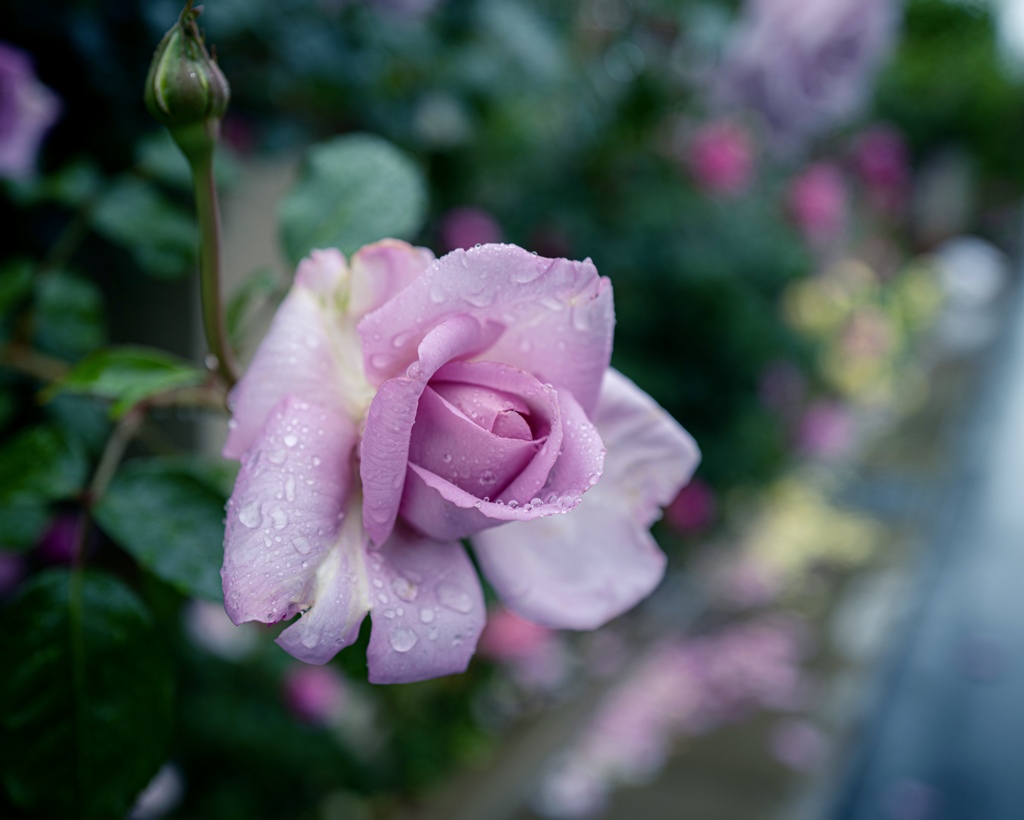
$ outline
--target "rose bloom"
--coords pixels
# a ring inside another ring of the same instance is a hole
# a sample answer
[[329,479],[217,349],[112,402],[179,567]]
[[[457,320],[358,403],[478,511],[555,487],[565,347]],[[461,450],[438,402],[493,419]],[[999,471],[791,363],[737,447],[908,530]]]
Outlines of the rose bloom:
[[729,44],[718,87],[724,102],[744,106],[760,113],[777,147],[785,153],[800,149],[811,138],[846,120],[862,106],[871,91],[873,76],[896,42],[900,3],[891,0],[747,0]]
[[34,172],[37,153],[43,137],[59,116],[60,104],[56,96],[36,78],[28,54],[5,43],[0,43],[0,177],[23,180]]
[[594,629],[631,607],[658,585],[666,561],[647,529],[693,472],[700,455],[691,437],[641,390],[609,366],[614,321],[611,284],[590,263],[538,257],[512,245],[487,245],[435,259],[428,250],[386,239],[357,252],[349,262],[336,250],[315,251],[299,265],[294,284],[245,376],[230,394],[233,416],[223,455],[243,462],[227,510],[223,579],[226,610],[234,622],[277,622],[300,615],[276,640],[302,661],[321,665],[354,640],[368,611],[373,625],[368,651],[369,680],[380,683],[413,681],[463,671],[473,653],[485,618],[480,582],[459,540],[470,537],[477,561],[506,607],[531,621],[554,628]]

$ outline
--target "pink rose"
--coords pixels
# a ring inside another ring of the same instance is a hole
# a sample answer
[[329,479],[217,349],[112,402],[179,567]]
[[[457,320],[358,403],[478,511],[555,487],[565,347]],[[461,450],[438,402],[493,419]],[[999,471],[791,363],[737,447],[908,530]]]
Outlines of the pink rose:
[[294,285],[231,399],[234,413],[224,455],[243,462],[228,508],[223,574],[226,610],[235,623],[253,620],[273,623],[301,614],[277,642],[300,660],[322,664],[355,639],[367,611],[373,614],[367,665],[373,682],[413,681],[464,670],[472,655],[485,618],[480,584],[459,539],[471,537],[478,562],[507,607],[532,621],[559,628],[593,629],[634,605],[658,584],[666,562],[647,529],[692,473],[700,454],[688,434],[635,385],[608,367],[614,321],[611,286],[590,263],[538,257],[512,245],[488,245],[435,259],[428,251],[389,239],[359,250],[349,262],[336,250],[316,251],[299,265]]
[[833,164],[822,162],[810,165],[791,181],[788,193],[788,205],[791,218],[810,244],[824,245],[838,238],[845,229],[847,218],[847,190],[841,171]]
[[687,155],[687,163],[697,185],[703,190],[713,195],[724,196],[735,196],[745,191],[751,183],[754,171],[754,159],[750,136],[742,126],[727,120],[720,120],[704,124],[695,132],[689,144]]

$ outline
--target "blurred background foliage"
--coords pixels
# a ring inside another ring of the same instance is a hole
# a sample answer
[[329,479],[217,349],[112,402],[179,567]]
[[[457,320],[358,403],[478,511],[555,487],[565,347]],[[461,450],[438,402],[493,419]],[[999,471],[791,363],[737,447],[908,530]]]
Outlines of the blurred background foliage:
[[[615,287],[617,322],[614,362],[691,430],[705,454],[697,483],[660,530],[675,567],[721,522],[714,500],[767,485],[795,458],[828,454],[837,413],[898,388],[916,335],[937,309],[936,285],[907,261],[960,231],[973,231],[1014,252],[1011,216],[1024,186],[1024,85],[999,52],[993,15],[984,5],[921,0],[890,6],[902,21],[896,41],[860,79],[866,102],[783,152],[755,107],[723,106],[717,91],[743,4],[713,0],[598,0],[555,4],[530,0],[209,0],[202,22],[233,89],[219,171],[228,193],[258,163],[307,156],[298,180],[280,208],[282,245],[290,261],[328,240],[348,251],[390,232],[442,253],[467,242],[511,241],[548,256],[591,257]],[[488,759],[513,719],[563,697],[591,673],[594,635],[564,646],[549,683],[514,676],[499,651],[475,661],[467,675],[410,686],[370,687],[365,680],[365,634],[320,677],[309,678],[259,629],[226,627],[216,600],[222,506],[231,482],[230,468],[178,458],[194,446],[198,411],[151,407],[135,448],[99,503],[88,492],[114,421],[102,400],[122,400],[119,415],[171,385],[201,389],[206,376],[195,360],[194,266],[196,237],[186,165],[143,109],[141,88],[153,49],[181,8],[164,0],[42,0],[5,6],[3,39],[31,55],[39,78],[61,101],[35,173],[8,180],[0,191],[4,243],[0,265],[0,334],[6,367],[0,371],[0,539],[9,561],[11,617],[64,600],[71,541],[84,538],[94,575],[81,593],[124,601],[147,645],[135,662],[163,693],[151,706],[174,731],[140,731],[129,745],[149,750],[83,816],[122,816],[161,762],[173,797],[162,810],[138,806],[137,817],[365,817],[369,802],[381,811],[418,799],[464,763]],[[866,127],[879,124],[905,142],[896,201],[879,201],[856,156]],[[46,794],[7,751],[3,816],[65,811],[80,797],[73,789]],[[292,274],[268,262],[238,287],[232,310],[235,338],[247,339],[245,319],[282,296]],[[724,120],[741,132],[736,182],[708,177],[694,148],[704,125]],[[59,620],[40,626],[4,626],[3,665],[9,670],[67,624]],[[29,665],[5,684],[14,700],[73,663],[64,656]],[[82,744],[62,728],[30,742],[32,764],[44,766]],[[824,181],[824,214],[802,212],[795,182],[824,163]],[[978,203],[974,210],[935,213],[935,192],[952,190]],[[108,342],[154,345],[183,359],[146,352],[97,353]],[[55,717],[75,708],[73,692],[60,690],[44,705]],[[77,367],[49,401],[38,401],[41,380],[63,377]],[[135,751],[115,736],[104,754]],[[839,222],[816,233],[815,218]]]

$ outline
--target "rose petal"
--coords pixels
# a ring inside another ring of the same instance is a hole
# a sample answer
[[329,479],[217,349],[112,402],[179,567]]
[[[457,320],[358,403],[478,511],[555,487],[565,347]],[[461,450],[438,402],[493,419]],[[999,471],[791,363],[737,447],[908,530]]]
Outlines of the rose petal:
[[405,377],[391,379],[381,385],[369,408],[361,449],[360,473],[364,495],[364,523],[375,544],[382,544],[390,534],[397,516],[407,467],[411,432],[420,396],[429,380],[442,365],[454,358],[473,355],[491,344],[499,328],[493,324],[485,326],[470,316],[458,315],[433,329],[423,340],[419,347],[419,360],[410,366]]
[[480,584],[473,566],[461,545],[455,542],[443,543],[423,538],[399,525],[384,546],[368,551],[373,626],[368,650],[369,680],[374,683],[398,683],[411,682],[465,671],[485,622],[485,612]]
[[618,372],[608,370],[594,422],[608,449],[603,479],[585,496],[577,509],[569,515],[509,525],[479,533],[472,541],[482,570],[509,608],[532,621],[556,628],[593,629],[631,608],[660,582],[666,559],[646,529],[692,474],[699,460],[699,452],[691,437],[649,397]]
[[226,610],[235,623],[253,620],[273,623],[290,617],[313,600],[314,572],[334,541],[350,489],[356,432],[350,421],[319,406],[286,395],[273,409],[251,449],[246,454],[227,508],[224,564],[222,570]]
[[436,261],[416,280],[379,309],[365,316],[358,328],[364,342],[366,371],[371,381],[378,384],[399,374],[414,358],[416,346],[428,331],[454,316],[464,314],[500,323],[506,329],[488,350],[486,359],[510,364],[560,388],[570,390],[588,414],[595,407],[602,378],[610,359],[614,317],[610,281],[598,276],[592,263],[539,257],[513,245],[486,245],[466,251],[457,250]]
[[386,239],[361,248],[351,259],[352,279],[349,307],[349,315],[357,319],[383,305],[422,273],[435,259],[433,253],[426,248],[416,247],[400,240]]
[[367,542],[357,506],[346,517],[326,557],[316,570],[313,588],[311,608],[278,636],[276,642],[294,657],[307,663],[320,665],[328,662],[342,649],[351,644],[357,639],[362,621],[370,607],[370,591],[363,558]]
[[[252,445],[270,410],[283,396],[291,394],[333,410],[344,408],[346,388],[344,374],[354,366],[350,363],[343,369],[334,353],[333,333],[329,330],[321,293],[329,290],[346,271],[336,267],[345,263],[342,257],[327,252],[314,252],[313,256],[300,264],[294,285],[275,316],[270,329],[260,345],[244,376],[232,391],[230,398],[233,416],[223,454],[226,458],[237,459]],[[359,352],[357,346],[346,354],[358,362]]]
[[482,428],[453,408],[428,385],[420,399],[410,442],[409,461],[444,478],[462,489],[479,496],[487,493],[497,498],[514,477],[520,473],[537,451],[538,445],[529,439],[503,438]]
[[[468,492],[414,463],[410,463],[401,508],[403,518],[425,534],[440,540],[462,538],[507,521],[527,521],[540,517],[564,514],[578,505],[581,497],[600,477],[603,465],[604,451],[600,436],[571,395],[558,393],[555,413],[555,425],[535,458],[496,499],[483,501],[483,486],[479,495]],[[487,369],[505,367],[494,363],[456,364],[440,370],[438,376],[469,367],[482,378]]]

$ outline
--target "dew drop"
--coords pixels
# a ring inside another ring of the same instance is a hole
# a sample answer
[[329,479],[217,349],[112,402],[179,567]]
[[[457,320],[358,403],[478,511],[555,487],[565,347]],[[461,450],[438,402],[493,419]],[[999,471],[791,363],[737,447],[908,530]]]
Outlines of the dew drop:
[[497,479],[494,473],[489,470],[484,470],[479,477],[479,483],[484,486],[489,486],[495,484]]
[[286,479],[284,487],[285,489],[285,497],[289,502],[295,500],[295,478],[289,475]]
[[281,530],[287,526],[288,520],[286,513],[279,507],[275,507],[270,513],[270,517],[276,530]]
[[260,513],[259,500],[251,502],[240,509],[238,515],[238,520],[245,526],[251,528],[256,528],[262,523],[262,517]]
[[390,634],[390,643],[394,651],[401,653],[408,652],[415,646],[418,641],[417,635],[409,629],[399,628],[394,628]]
[[321,462],[321,459],[317,456],[313,456],[312,458],[312,462],[313,466],[320,466]]
[[395,618],[395,612],[391,609],[386,609],[383,613],[384,617],[391,619]]
[[439,602],[448,609],[464,614],[469,613],[473,607],[473,602],[471,597],[466,591],[459,587],[449,583],[441,583],[437,589],[437,597]]
[[515,499],[513,499],[508,502],[508,506],[510,509],[514,509],[518,508],[519,504]]
[[377,598],[380,602],[380,603],[384,604],[388,603],[389,599],[387,595],[383,593],[378,593]]
[[312,544],[306,537],[300,536],[292,539],[292,544],[295,550],[301,554],[309,554],[312,549]]
[[283,441],[286,446],[290,448],[295,446],[298,441],[297,437],[293,434],[289,433],[283,437]]
[[398,576],[392,582],[391,586],[397,596],[403,600],[409,602],[414,601],[418,593],[418,586],[403,576]]
[[283,464],[286,458],[286,453],[282,450],[275,450],[268,453],[267,457],[270,462],[276,465]]
[[373,586],[378,589],[384,588],[383,587],[383,583],[380,579],[376,578],[375,577],[372,581]]
[[452,461],[452,455],[448,453],[447,453],[442,456],[442,460],[446,463],[451,463]]
[[435,613],[433,609],[424,607],[419,610],[419,617],[421,622],[425,624],[431,624],[435,619]]

